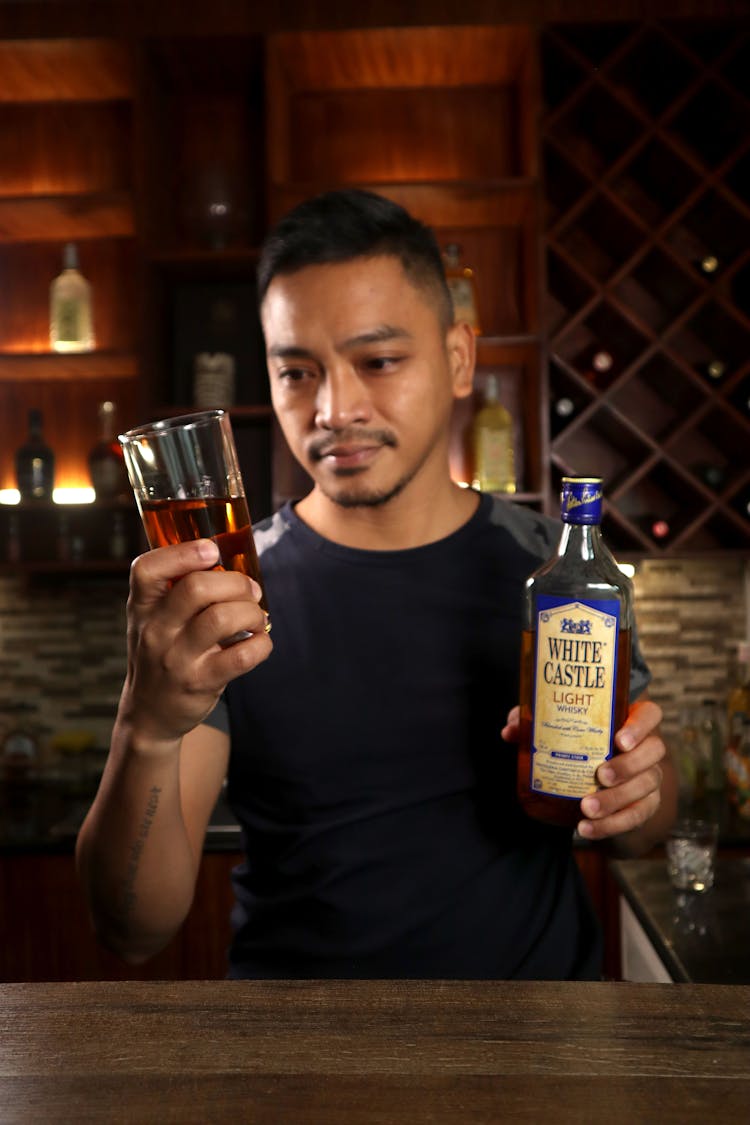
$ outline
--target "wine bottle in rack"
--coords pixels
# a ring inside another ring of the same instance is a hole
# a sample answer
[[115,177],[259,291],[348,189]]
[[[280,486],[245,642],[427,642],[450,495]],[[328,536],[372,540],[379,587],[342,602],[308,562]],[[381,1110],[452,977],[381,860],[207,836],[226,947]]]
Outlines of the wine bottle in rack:
[[550,425],[552,436],[557,437],[573,419],[576,413],[576,404],[573,398],[565,394],[561,394],[553,399],[551,411],[551,420]]

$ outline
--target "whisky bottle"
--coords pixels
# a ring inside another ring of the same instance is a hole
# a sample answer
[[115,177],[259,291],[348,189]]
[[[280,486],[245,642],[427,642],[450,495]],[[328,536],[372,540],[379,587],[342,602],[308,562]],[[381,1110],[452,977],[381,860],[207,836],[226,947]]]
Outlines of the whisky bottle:
[[42,411],[33,408],[28,415],[28,435],[25,443],[16,450],[15,457],[15,470],[18,489],[23,502],[51,501],[54,485],[54,453],[44,440]]
[[472,486],[482,491],[512,493],[516,491],[513,438],[513,422],[510,413],[500,402],[498,381],[496,375],[488,375],[485,388],[484,403],[474,418],[471,429],[473,470]]
[[98,413],[100,428],[99,440],[90,451],[88,458],[90,477],[98,500],[126,500],[131,495],[123,451],[117,438],[116,405],[113,401],[105,401],[99,404]]
[[461,246],[456,243],[449,243],[443,250],[444,267],[446,279],[453,303],[454,317],[455,322],[465,321],[469,323],[477,335],[481,334],[481,329],[478,308],[478,298],[476,281],[473,270],[461,262]]
[[562,533],[556,553],[526,581],[521,661],[521,730],[518,761],[518,796],[527,815],[557,825],[573,826],[582,818],[580,800],[597,789],[595,770],[615,753],[613,737],[628,716],[631,642],[633,615],[631,582],[621,572],[601,536],[602,483],[599,478],[563,478],[561,503]]
[[91,284],[80,274],[77,249],[75,243],[66,243],[63,253],[63,271],[52,281],[50,289],[50,345],[55,352],[75,353],[92,351],[95,346],[92,315]]

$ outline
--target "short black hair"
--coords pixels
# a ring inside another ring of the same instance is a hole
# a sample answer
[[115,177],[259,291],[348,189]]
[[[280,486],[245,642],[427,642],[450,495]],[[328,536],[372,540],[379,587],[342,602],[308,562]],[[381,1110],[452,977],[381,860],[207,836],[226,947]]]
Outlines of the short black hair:
[[357,258],[387,255],[398,259],[411,282],[419,288],[433,290],[440,317],[446,328],[453,322],[452,299],[446,282],[441,254],[433,231],[397,203],[373,192],[360,189],[345,189],[325,192],[302,202],[281,219],[268,235],[263,244],[257,269],[258,300],[261,304],[275,276],[293,273],[307,266],[344,262]]

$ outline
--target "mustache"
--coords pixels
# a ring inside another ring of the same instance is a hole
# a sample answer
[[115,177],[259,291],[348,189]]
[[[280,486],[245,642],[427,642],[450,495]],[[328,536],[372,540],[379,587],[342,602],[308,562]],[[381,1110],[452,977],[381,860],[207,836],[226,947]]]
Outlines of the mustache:
[[396,436],[391,431],[383,429],[344,429],[312,440],[308,446],[308,454],[312,460],[319,461],[341,445],[378,445],[395,447],[397,443]]

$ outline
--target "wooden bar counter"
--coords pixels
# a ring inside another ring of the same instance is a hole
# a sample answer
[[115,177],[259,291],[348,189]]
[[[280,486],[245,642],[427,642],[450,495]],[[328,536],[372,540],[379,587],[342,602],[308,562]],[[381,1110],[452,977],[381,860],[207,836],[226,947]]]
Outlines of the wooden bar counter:
[[221,982],[0,984],[0,1122],[4,1125],[74,1122],[185,1123],[293,1123],[297,1125],[422,1125],[427,1123],[554,1122],[660,1123],[746,1123],[750,1104],[750,986],[518,982]]

